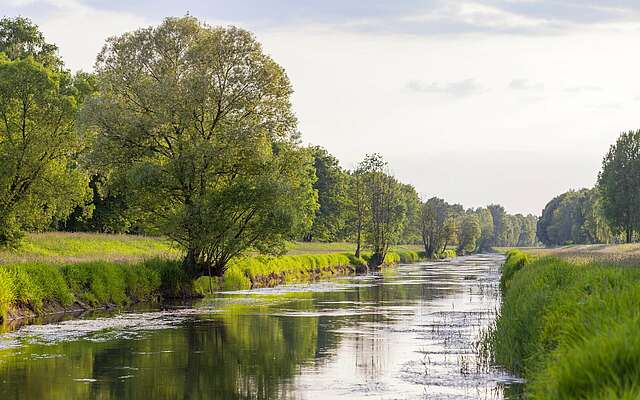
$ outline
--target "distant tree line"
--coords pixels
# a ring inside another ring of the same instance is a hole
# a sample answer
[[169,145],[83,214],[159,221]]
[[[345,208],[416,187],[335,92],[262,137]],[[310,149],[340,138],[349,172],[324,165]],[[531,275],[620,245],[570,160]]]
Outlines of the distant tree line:
[[97,59],[94,74],[66,70],[57,50],[27,18],[0,19],[0,246],[16,246],[24,232],[50,229],[114,233],[141,233],[167,236],[184,250],[184,268],[193,276],[222,275],[233,258],[251,251],[282,255],[288,240],[327,241],[349,240],[357,243],[356,258],[365,249],[370,252],[369,263],[372,268],[382,263],[391,245],[402,243],[421,243],[430,257],[455,246],[460,254],[489,249],[493,246],[534,245],[535,216],[509,215],[498,205],[472,210],[434,198],[422,202],[414,187],[396,180],[380,154],[369,155],[352,170],[342,170],[336,158],[319,146],[302,147],[290,100],[292,89],[284,70],[266,54],[250,32],[236,28],[211,27],[192,17],[167,18],[158,26],[144,28],[108,39]]
[[571,244],[579,244],[632,242],[638,240],[640,229],[640,131],[630,131],[622,134],[604,157],[595,188],[566,192],[554,198],[546,205],[538,222],[537,235],[540,241],[548,246]]
[[501,205],[493,205],[483,208],[465,210],[462,205],[449,203],[435,196],[423,202],[413,186],[399,182],[390,175],[386,164],[378,154],[370,155],[351,172],[340,168],[338,160],[321,147],[315,146],[309,149],[313,155],[317,178],[314,187],[318,194],[319,206],[310,229],[304,236],[304,240],[333,241],[354,240],[359,247],[364,239],[369,248],[380,249],[380,255],[384,254],[389,244],[403,243],[422,244],[428,256],[433,257],[449,247],[455,247],[459,254],[490,250],[494,247],[522,246],[527,247],[536,245],[536,217],[532,215],[509,215]]

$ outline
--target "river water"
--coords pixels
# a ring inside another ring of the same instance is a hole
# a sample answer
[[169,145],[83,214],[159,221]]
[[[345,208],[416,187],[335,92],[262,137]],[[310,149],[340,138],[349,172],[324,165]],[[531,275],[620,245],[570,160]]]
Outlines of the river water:
[[482,334],[495,319],[500,302],[498,286],[499,268],[504,259],[501,255],[476,255],[446,261],[404,265],[376,274],[302,285],[288,285],[270,289],[220,293],[195,305],[76,319],[61,322],[26,326],[0,335],[0,399],[424,399],[514,399],[520,387],[518,381],[478,357],[478,342]]

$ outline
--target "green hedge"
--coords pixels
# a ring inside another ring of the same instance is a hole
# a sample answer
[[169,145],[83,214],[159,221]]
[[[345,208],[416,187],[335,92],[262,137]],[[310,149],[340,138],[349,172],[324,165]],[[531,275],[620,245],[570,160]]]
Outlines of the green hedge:
[[503,281],[504,298],[499,317],[489,339],[495,360],[512,371],[524,376],[528,383],[526,389],[530,398],[537,399],[637,399],[640,394],[640,269],[602,264],[575,264],[556,258],[534,258],[520,252],[511,252],[503,269]]

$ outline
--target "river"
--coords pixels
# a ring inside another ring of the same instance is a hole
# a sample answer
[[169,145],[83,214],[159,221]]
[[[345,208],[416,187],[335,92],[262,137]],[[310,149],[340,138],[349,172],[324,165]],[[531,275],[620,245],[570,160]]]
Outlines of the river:
[[53,323],[28,325],[0,335],[0,399],[515,399],[520,389],[520,382],[478,356],[478,340],[495,318],[500,305],[499,268],[504,259],[502,255],[475,255],[446,261],[403,265],[375,274],[351,277],[310,284],[288,285],[270,289],[221,293],[192,305],[86,317]]

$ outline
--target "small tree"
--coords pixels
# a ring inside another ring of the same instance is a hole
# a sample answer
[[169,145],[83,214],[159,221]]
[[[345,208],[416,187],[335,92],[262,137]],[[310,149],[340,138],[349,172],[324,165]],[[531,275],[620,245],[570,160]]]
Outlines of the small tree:
[[480,238],[478,242],[478,251],[486,251],[490,250],[493,244],[494,240],[494,229],[493,218],[491,213],[488,208],[477,208],[475,212],[479,219],[481,228],[481,234]]
[[603,160],[602,169],[598,177],[598,187],[602,197],[602,207],[604,214],[614,232],[625,232],[625,242],[629,243],[633,240],[634,232],[640,229],[640,130],[622,133],[616,143],[612,146]]
[[357,194],[362,202],[358,201],[360,210],[359,221],[361,228],[357,231],[361,232],[364,228],[367,247],[371,249],[372,253],[369,263],[370,267],[375,268],[383,263],[391,244],[400,240],[406,217],[406,207],[400,183],[388,173],[387,164],[379,154],[367,155],[359,165],[354,175],[356,181],[354,182],[356,190],[362,192]]
[[166,19],[160,26],[142,29],[109,39],[95,64],[101,93],[85,110],[87,121],[96,133],[93,160],[98,167],[106,166],[127,180],[132,191],[131,200],[147,218],[150,225],[175,241],[185,250],[184,267],[193,278],[202,275],[222,275],[231,259],[252,249],[269,254],[282,254],[287,239],[301,236],[310,226],[317,204],[313,188],[314,170],[308,153],[299,147],[296,126],[290,103],[291,86],[284,70],[262,51],[261,46],[249,32],[236,28],[213,28],[202,24],[192,17]]
[[481,235],[481,226],[479,217],[473,213],[467,213],[462,219],[459,231],[458,252],[460,254],[466,254],[471,253],[477,250],[477,245]]
[[368,208],[364,182],[364,171],[357,169],[349,175],[348,182],[348,189],[349,195],[347,201],[348,218],[350,223],[354,227],[353,232],[356,244],[355,257],[359,258],[361,257],[363,237],[363,230],[368,216],[367,212]]
[[451,235],[451,220],[449,212],[449,205],[442,199],[435,197],[429,199],[423,204],[422,208],[420,226],[421,224],[421,234],[423,243],[427,257],[432,258],[445,248],[448,241]]

